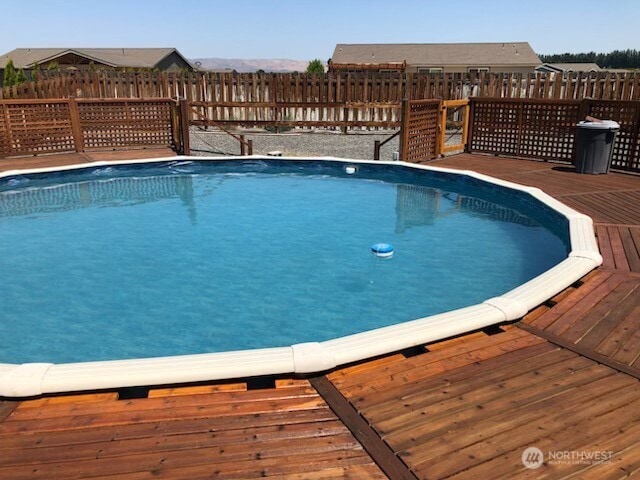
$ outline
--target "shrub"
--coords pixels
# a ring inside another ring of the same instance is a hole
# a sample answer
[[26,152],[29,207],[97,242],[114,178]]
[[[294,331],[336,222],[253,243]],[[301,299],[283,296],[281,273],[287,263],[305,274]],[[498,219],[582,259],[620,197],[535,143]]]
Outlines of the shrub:
[[31,75],[32,81],[38,81],[40,76],[40,67],[38,63],[34,63]]
[[23,69],[21,68],[20,68],[17,73],[15,77],[15,85],[20,85],[28,81],[25,73]]
[[323,62],[319,59],[315,59],[311,61],[310,61],[307,67],[306,72],[307,73],[324,73],[324,70],[325,71]]
[[16,85],[16,76],[17,76],[14,65],[13,61],[10,59],[7,63],[4,70],[4,74],[3,87],[10,87]]

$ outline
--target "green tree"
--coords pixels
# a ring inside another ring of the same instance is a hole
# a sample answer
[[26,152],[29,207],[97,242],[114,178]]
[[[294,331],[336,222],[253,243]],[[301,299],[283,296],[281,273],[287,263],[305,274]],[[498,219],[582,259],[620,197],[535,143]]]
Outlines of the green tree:
[[16,85],[20,85],[28,81],[25,73],[23,69],[21,68],[20,68],[17,73],[15,77],[15,83]]
[[325,70],[323,62],[319,59],[315,59],[311,61],[310,61],[307,67],[306,72],[307,73],[324,73]]
[[633,49],[627,49],[625,50],[617,50],[607,53],[597,53],[592,51],[585,53],[570,53],[568,52],[559,54],[543,55],[539,56],[541,60],[546,63],[597,63],[599,67],[608,68],[640,68],[640,51]]
[[38,81],[40,76],[40,67],[38,63],[36,61],[33,66],[31,76],[33,82]]
[[4,70],[4,74],[3,87],[9,87],[16,85],[16,73],[13,61],[10,59],[7,63]]
[[51,61],[47,66],[47,70],[50,71],[59,71],[60,69],[60,67],[57,61]]

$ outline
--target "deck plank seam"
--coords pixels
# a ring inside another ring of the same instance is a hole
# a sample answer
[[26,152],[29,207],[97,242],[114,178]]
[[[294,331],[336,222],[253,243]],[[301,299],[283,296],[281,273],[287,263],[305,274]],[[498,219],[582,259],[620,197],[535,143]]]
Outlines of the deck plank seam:
[[378,434],[352,404],[333,384],[325,375],[309,378],[310,382],[331,409],[378,466],[391,480],[418,480],[417,476],[411,471],[407,465]]

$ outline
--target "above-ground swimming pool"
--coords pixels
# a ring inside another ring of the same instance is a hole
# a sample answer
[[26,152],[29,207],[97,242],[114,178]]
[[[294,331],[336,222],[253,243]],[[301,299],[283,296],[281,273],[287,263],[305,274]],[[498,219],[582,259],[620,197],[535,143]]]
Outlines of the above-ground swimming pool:
[[[169,160],[87,165],[44,171],[8,172],[0,177],[0,271],[12,273],[0,277],[0,396],[23,396],[54,392],[188,382],[280,373],[309,373],[518,318],[601,263],[589,218],[577,213],[535,189],[510,184],[470,172],[456,172],[392,162],[369,162],[333,159],[284,159],[262,158],[210,159],[178,157]],[[393,255],[385,259],[372,254],[371,246],[380,242],[393,245]]]

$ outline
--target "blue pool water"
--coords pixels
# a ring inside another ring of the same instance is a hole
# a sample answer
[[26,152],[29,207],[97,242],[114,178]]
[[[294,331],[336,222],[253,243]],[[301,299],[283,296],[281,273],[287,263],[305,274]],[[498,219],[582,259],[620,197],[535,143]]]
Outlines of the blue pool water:
[[[321,341],[474,304],[512,289],[560,262],[567,254],[567,223],[543,206],[536,206],[523,194],[453,176],[361,165],[355,175],[347,176],[341,163],[272,162],[160,163],[149,166],[95,168],[74,173],[20,176],[0,180],[0,362],[64,362],[159,356],[289,345],[307,341]],[[393,244],[395,252],[390,260],[372,256],[371,245],[381,242]]]

